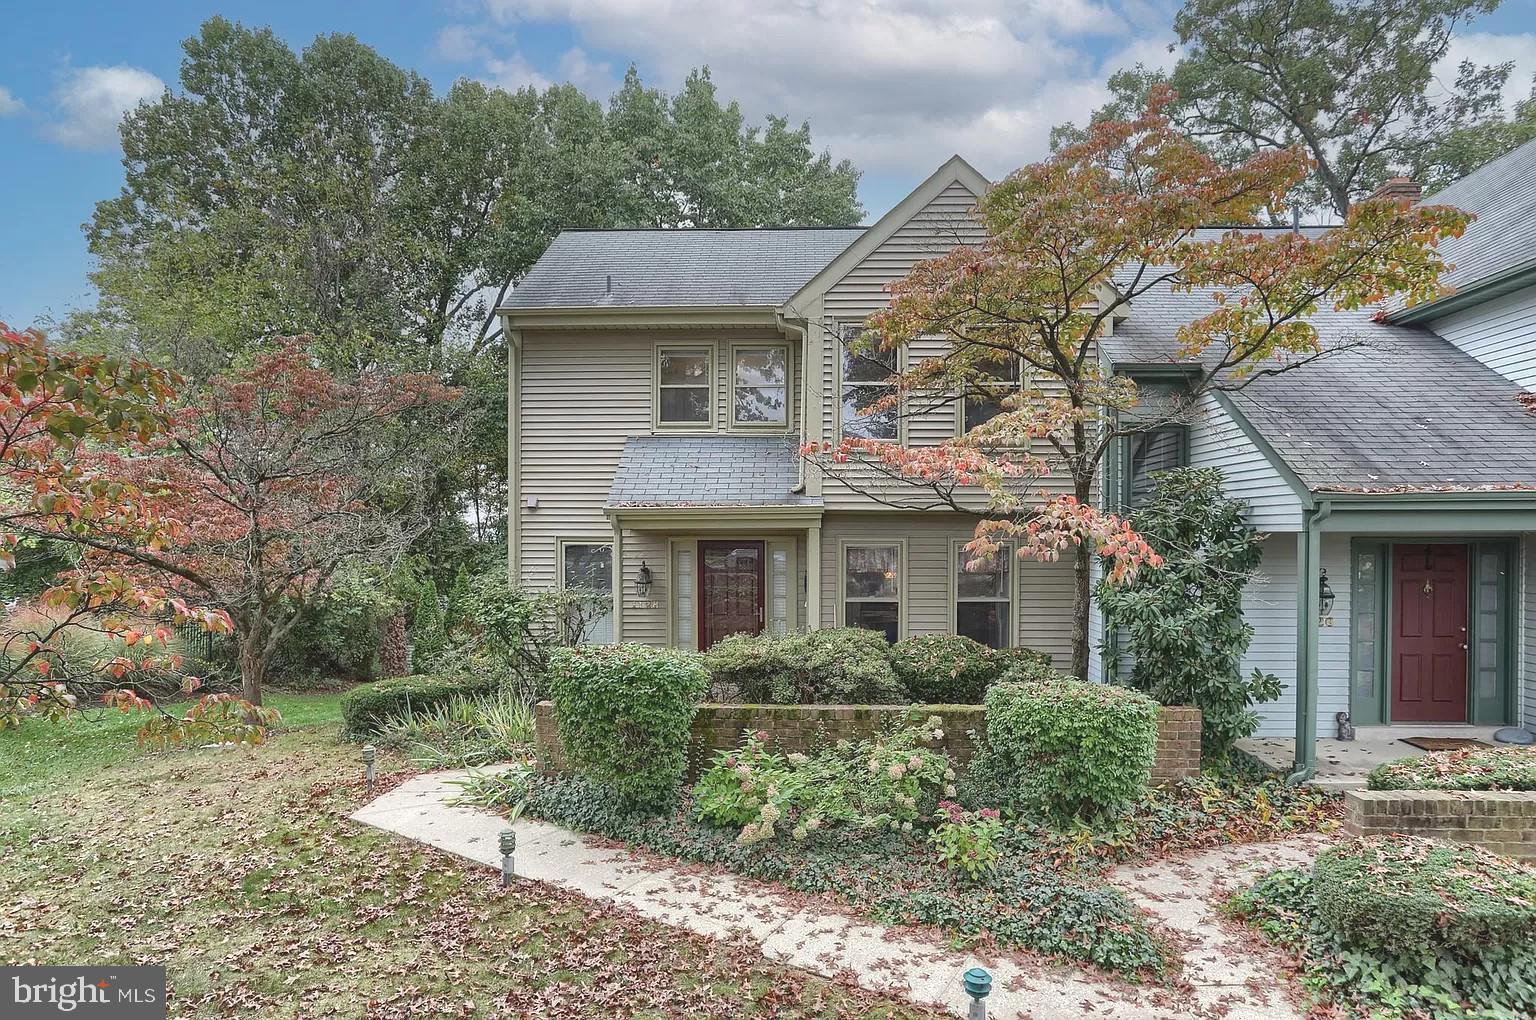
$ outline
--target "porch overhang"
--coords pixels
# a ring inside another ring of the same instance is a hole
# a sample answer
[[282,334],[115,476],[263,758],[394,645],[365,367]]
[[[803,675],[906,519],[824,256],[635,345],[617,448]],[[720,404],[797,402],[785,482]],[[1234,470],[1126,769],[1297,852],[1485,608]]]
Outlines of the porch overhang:
[[1484,536],[1509,536],[1536,530],[1536,488],[1512,487],[1503,489],[1422,490],[1381,492],[1312,490],[1313,505],[1305,510],[1297,548],[1298,577],[1297,592],[1296,707],[1293,781],[1304,781],[1316,775],[1318,737],[1316,716],[1319,694],[1319,615],[1321,536],[1325,533],[1380,537],[1387,541],[1407,539],[1474,539]]
[[1436,491],[1369,493],[1315,491],[1317,511],[1314,521],[1318,531],[1359,534],[1424,535],[1463,535],[1506,534],[1536,530],[1536,489],[1522,489],[1471,491]]
[[615,526],[640,531],[737,532],[745,530],[797,530],[819,526],[823,515],[823,507],[819,502],[787,505],[669,505],[663,506],[609,505],[604,507],[604,514]]

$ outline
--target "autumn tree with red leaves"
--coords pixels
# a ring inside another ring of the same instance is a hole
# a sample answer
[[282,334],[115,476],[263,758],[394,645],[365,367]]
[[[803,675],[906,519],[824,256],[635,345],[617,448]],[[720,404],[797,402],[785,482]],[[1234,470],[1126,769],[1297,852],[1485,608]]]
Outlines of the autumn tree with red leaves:
[[[183,530],[180,521],[160,515],[151,496],[129,481],[96,475],[85,464],[97,451],[147,445],[170,426],[176,378],[141,361],[74,354],[53,349],[36,329],[18,333],[0,322],[0,570],[15,567],[14,551],[24,535],[75,541],[108,533],[125,546],[148,550],[176,542]],[[228,615],[190,603],[173,591],[105,563],[83,563],[58,577],[40,596],[44,612],[7,619],[0,633],[0,730],[16,724],[24,717],[63,718],[100,702],[123,708],[158,708],[141,735],[161,742],[195,738],[240,742],[258,740],[273,715],[224,695],[204,696],[178,716],[120,685],[123,677],[133,670],[181,671],[179,657],[166,653],[171,627],[193,622],[218,633],[230,630]],[[65,650],[80,632],[95,634],[100,652],[84,658]],[[200,685],[200,678],[187,676],[183,688],[188,694]]]
[[[804,451],[832,477],[885,503],[891,478],[921,489],[934,506],[975,513],[962,489],[977,486],[988,499],[970,549],[993,556],[1005,541],[1016,543],[1019,555],[1046,560],[1072,555],[1075,585],[1072,672],[1087,676],[1092,558],[1102,556],[1110,580],[1125,580],[1157,556],[1124,521],[1093,506],[1094,483],[1115,439],[1157,423],[1131,413],[1141,400],[1132,380],[1110,374],[1100,360],[1098,342],[1139,297],[1156,288],[1210,290],[1210,310],[1177,330],[1180,353],[1201,363],[1183,411],[1210,388],[1239,385],[1256,372],[1286,371],[1328,354],[1309,320],[1321,306],[1357,310],[1398,294],[1411,303],[1434,296],[1444,264],[1434,250],[1441,237],[1459,235],[1469,218],[1455,209],[1370,201],[1354,204],[1344,224],[1320,236],[1232,229],[1214,240],[1195,239],[1195,229],[1207,224],[1254,224],[1266,210],[1277,209],[1311,167],[1301,150],[1266,151],[1232,168],[1219,165],[1171,126],[1163,112],[1172,96],[1160,88],[1137,120],[1096,122],[1082,142],[1017,171],[982,197],[975,210],[988,239],[922,262],[889,287],[893,299],[852,343],[854,350],[891,352],[921,337],[942,336],[951,345],[946,356],[917,360],[891,378],[889,395],[860,413],[919,414],[995,382],[1001,365],[1017,362],[1025,382],[996,416],[949,442],[917,448],[859,437],[810,446]],[[1071,493],[1031,491],[1031,484],[1049,474],[1066,476]]]
[[80,459],[91,484],[131,484],[155,519],[178,522],[173,533],[148,545],[108,523],[79,538],[91,566],[120,572],[223,611],[233,624],[244,700],[259,706],[269,665],[285,637],[346,566],[391,564],[426,529],[425,496],[454,439],[459,394],[432,375],[366,371],[346,378],[320,366],[301,339],[286,339],[247,368],[212,379],[191,404],[178,410],[172,427],[134,448],[96,451]]

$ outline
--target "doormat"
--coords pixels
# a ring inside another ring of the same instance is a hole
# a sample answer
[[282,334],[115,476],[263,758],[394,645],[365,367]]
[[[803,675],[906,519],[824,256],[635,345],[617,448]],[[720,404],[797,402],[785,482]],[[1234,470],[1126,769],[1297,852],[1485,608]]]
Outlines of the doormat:
[[1453,750],[1467,748],[1484,748],[1493,746],[1481,740],[1469,738],[1457,738],[1422,736],[1401,738],[1401,742],[1429,751]]

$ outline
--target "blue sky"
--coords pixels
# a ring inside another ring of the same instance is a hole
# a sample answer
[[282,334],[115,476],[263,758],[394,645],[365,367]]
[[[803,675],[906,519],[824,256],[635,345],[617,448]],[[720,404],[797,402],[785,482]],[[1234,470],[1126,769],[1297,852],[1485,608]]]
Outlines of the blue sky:
[[[817,143],[865,168],[861,197],[872,219],[957,150],[992,176],[1044,154],[1050,126],[1081,117],[1101,100],[1106,73],[1134,62],[1166,63],[1174,0],[418,0],[268,2],[16,3],[6,14],[6,59],[0,70],[0,298],[0,320],[23,326],[93,302],[86,276],[91,264],[80,229],[97,201],[116,195],[122,178],[114,126],[123,108],[176,82],[181,42],[212,14],[271,28],[298,49],[319,33],[349,32],[444,89],[458,76],[516,86],[568,80],[605,97],[631,61],[650,84],[674,91],[689,68],[709,63],[724,94],[738,99],[753,118],[771,111],[810,121]],[[1454,53],[1483,61],[1516,59],[1524,83],[1536,69],[1536,0],[1507,0],[1499,12],[1478,22]]]

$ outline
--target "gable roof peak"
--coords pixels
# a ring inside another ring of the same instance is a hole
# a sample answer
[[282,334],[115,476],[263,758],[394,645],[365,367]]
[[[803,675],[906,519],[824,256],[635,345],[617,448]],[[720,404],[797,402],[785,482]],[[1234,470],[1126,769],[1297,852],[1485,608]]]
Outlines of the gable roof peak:
[[910,193],[866,229],[863,234],[809,280],[783,304],[782,311],[787,317],[798,318],[797,308],[802,307],[807,300],[823,293],[844,276],[950,186],[958,183],[979,199],[992,187],[992,182],[960,155],[954,154],[942,164]]

